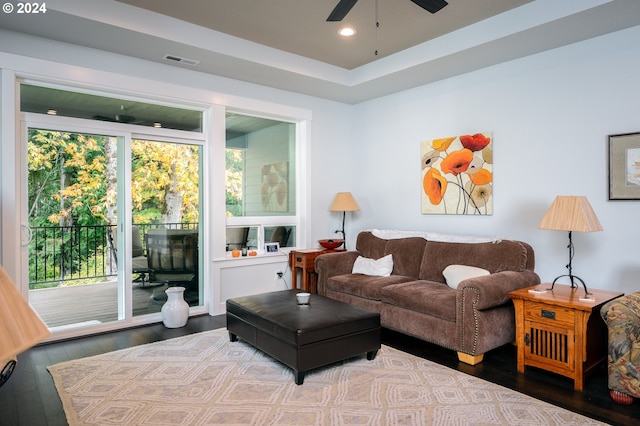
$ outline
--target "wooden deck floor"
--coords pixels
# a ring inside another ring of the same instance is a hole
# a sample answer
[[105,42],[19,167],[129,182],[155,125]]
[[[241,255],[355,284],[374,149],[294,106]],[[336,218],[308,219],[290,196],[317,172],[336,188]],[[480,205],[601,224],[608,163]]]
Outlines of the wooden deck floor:
[[[99,283],[33,290],[29,291],[29,300],[32,306],[41,317],[48,327],[56,327],[92,321],[109,322],[117,320],[117,285],[115,281]],[[167,285],[147,284],[143,286],[138,283],[134,283],[133,290],[133,312],[135,316],[159,312],[164,301],[155,301],[153,295],[163,296]]]

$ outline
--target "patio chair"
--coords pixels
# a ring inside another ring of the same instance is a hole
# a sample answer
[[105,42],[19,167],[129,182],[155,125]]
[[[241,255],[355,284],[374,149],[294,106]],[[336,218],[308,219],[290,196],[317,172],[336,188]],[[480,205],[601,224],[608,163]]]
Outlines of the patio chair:
[[[134,280],[134,282],[141,282],[143,285],[149,282],[149,275],[150,271],[147,258],[144,249],[138,226],[132,226],[132,253],[131,266],[132,274],[137,274],[137,276]],[[118,266],[117,246],[117,234],[108,227],[107,236],[114,261]]]
[[198,230],[151,229],[146,233],[147,258],[152,282],[159,282],[171,286],[182,286],[189,290],[197,290],[198,286]]
[[248,227],[226,227],[226,250],[229,251],[236,249],[240,249],[247,246],[248,236],[250,228]]
[[291,229],[284,226],[279,226],[274,229],[270,238],[270,242],[278,242],[281,247],[287,247],[287,246],[291,231]]

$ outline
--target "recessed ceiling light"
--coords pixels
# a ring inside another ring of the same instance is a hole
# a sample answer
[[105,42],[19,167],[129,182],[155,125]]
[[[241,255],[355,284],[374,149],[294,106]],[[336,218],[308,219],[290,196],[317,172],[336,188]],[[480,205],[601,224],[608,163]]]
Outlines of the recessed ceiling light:
[[162,126],[160,122],[155,122],[154,125],[155,128],[161,128]]
[[57,110],[53,109],[48,109],[47,112],[48,115],[57,115]]
[[354,28],[347,27],[340,29],[338,32],[338,34],[345,37],[349,37],[355,35],[357,32]]

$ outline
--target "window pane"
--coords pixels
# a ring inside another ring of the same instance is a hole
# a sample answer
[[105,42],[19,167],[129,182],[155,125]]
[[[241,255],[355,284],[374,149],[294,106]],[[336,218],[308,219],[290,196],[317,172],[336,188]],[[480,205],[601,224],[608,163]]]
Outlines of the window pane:
[[226,168],[227,216],[295,216],[295,195],[296,187],[295,176],[296,166],[295,161],[296,155],[295,124],[286,122],[228,113],[226,120]]
[[275,226],[271,227],[265,227],[265,242],[278,242],[281,247],[294,247],[296,239],[296,226]]
[[202,112],[200,111],[141,102],[134,100],[109,97],[44,87],[26,84],[20,84],[20,107],[21,111],[111,122],[198,132],[202,132]]

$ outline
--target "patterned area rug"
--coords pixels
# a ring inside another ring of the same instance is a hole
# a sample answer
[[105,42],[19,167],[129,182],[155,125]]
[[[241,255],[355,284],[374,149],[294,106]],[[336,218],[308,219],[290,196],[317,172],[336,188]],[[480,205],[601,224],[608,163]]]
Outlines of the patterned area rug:
[[502,387],[386,346],[382,347],[374,361],[368,361],[364,356],[308,372],[302,386],[295,385],[291,370],[242,341],[230,343],[226,330],[222,329],[177,338],[59,364],[49,367],[70,425],[354,425],[557,425],[593,425],[602,423]]

